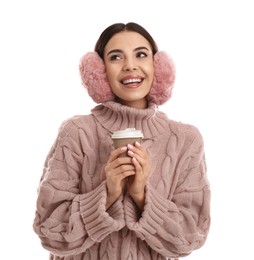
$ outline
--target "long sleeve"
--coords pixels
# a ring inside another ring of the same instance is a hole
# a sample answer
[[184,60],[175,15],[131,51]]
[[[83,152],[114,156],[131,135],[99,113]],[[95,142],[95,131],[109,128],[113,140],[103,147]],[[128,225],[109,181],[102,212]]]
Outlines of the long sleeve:
[[101,241],[109,234],[120,229],[125,225],[124,220],[122,203],[118,202],[107,212],[105,207],[106,201],[106,185],[104,181],[87,193],[81,194],[80,189],[82,170],[86,166],[84,163],[86,155],[82,146],[79,133],[80,129],[70,120],[63,124],[59,131],[58,136],[46,160],[43,173],[38,190],[38,194],[36,212],[33,228],[40,238],[43,246],[45,248],[54,254],[61,256],[75,255],[85,251],[96,243]]
[[[185,148],[176,164],[174,171],[170,171],[174,176],[170,178],[171,182],[163,185],[170,185],[170,195],[166,197],[148,181],[146,187],[146,199],[144,209],[140,218],[131,198],[127,196],[124,202],[124,208],[127,227],[136,233],[137,237],[145,241],[152,249],[161,254],[168,257],[176,257],[188,255],[194,250],[200,248],[206,240],[210,224],[210,189],[206,174],[206,165],[203,146],[203,141],[198,129],[192,132],[192,140],[188,140],[188,147]],[[163,163],[165,168],[166,162]],[[174,152],[178,149],[173,149]]]

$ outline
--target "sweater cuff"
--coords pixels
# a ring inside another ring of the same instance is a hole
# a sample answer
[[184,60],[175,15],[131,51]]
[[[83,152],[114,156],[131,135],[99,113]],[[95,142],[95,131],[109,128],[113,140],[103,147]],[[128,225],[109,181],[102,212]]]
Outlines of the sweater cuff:
[[164,217],[168,209],[168,204],[164,197],[159,196],[155,189],[148,183],[146,186],[146,195],[144,209],[140,218],[139,217],[139,213],[136,206],[132,200],[130,196],[126,196],[124,202],[124,209],[126,224],[129,229],[134,231],[139,238],[143,240],[148,239],[156,233],[162,226]]
[[122,195],[107,209],[107,213],[110,214],[108,215],[115,219],[122,219],[124,218],[123,203],[123,195]]
[[81,216],[85,225],[86,230],[90,238],[96,242],[100,242],[109,234],[115,231],[122,229],[125,225],[124,217],[123,208],[122,204],[117,202],[113,210],[111,209],[109,213],[106,210],[106,200],[107,196],[106,185],[103,181],[97,188],[90,192],[85,194],[82,194],[80,198],[80,208]]

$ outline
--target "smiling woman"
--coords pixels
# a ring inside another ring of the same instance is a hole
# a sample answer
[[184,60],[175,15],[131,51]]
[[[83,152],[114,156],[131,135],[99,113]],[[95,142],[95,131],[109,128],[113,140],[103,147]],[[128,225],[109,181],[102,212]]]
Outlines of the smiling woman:
[[[99,104],[91,110],[91,114],[73,117],[67,120],[61,125],[58,136],[47,157],[38,192],[36,215],[34,221],[34,229],[44,246],[50,253],[50,259],[58,260],[77,259],[81,260],[96,259],[137,259],[142,260],[161,259],[176,259],[190,254],[205,243],[210,225],[210,189],[207,177],[203,140],[199,131],[196,127],[171,120],[163,113],[159,111],[158,106],[164,103],[170,98],[175,78],[175,71],[172,61],[166,53],[159,51],[153,39],[145,29],[136,23],[110,25],[104,30],[95,46],[95,52],[89,52],[81,58],[80,72],[83,83],[92,99]],[[142,133],[143,138],[140,142],[128,143],[118,148],[113,147],[112,133],[127,128],[135,128]]]
[[109,83],[113,92],[117,98],[118,102],[124,105],[137,108],[147,108],[148,103],[146,97],[149,92],[152,85],[154,75],[153,56],[152,49],[149,42],[141,35],[135,32],[125,31],[113,36],[105,46],[104,55],[104,62]]

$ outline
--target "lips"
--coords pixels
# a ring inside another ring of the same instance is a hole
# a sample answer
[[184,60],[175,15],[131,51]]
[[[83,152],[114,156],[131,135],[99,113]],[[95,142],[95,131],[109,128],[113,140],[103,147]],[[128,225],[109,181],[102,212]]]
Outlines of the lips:
[[143,80],[143,78],[139,77],[125,77],[125,78],[121,80],[121,83],[125,85],[126,86],[131,87],[131,86],[133,87],[139,85]]

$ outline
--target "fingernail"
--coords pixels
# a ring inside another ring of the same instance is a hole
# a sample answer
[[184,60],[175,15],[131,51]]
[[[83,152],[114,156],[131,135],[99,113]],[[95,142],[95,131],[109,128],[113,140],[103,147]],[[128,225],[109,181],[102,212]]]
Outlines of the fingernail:
[[128,149],[133,149],[133,145],[129,144],[127,146]]
[[128,154],[132,156],[133,155],[135,154],[131,151],[129,150],[128,149]]
[[142,145],[140,143],[136,141],[135,144],[138,148],[139,147]]
[[127,149],[127,147],[125,146],[123,147],[121,147],[121,149],[122,151],[126,151]]

